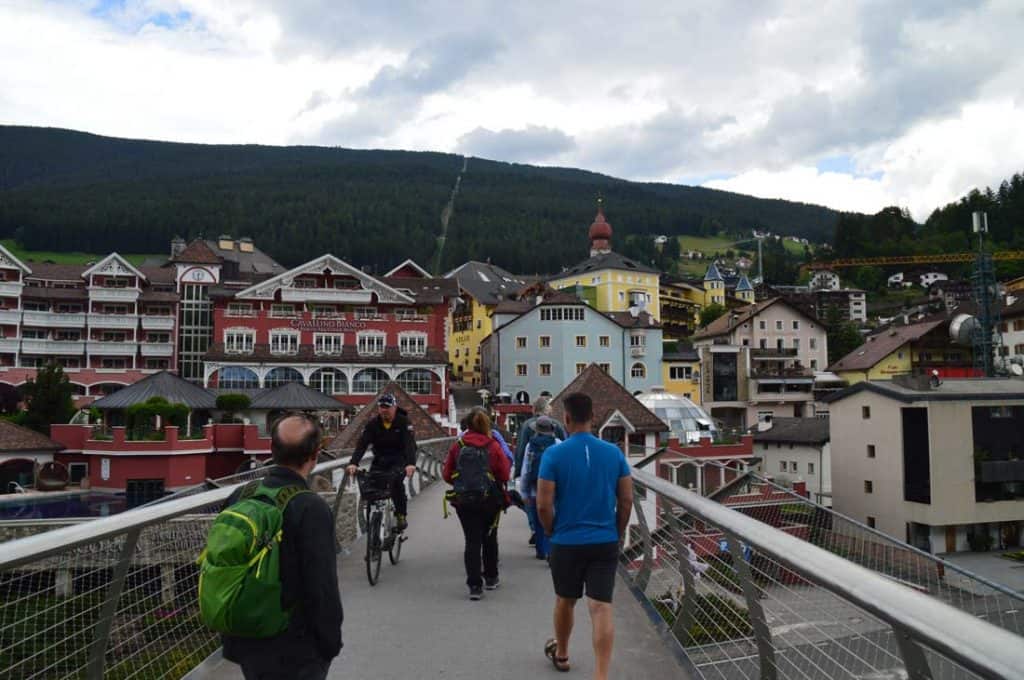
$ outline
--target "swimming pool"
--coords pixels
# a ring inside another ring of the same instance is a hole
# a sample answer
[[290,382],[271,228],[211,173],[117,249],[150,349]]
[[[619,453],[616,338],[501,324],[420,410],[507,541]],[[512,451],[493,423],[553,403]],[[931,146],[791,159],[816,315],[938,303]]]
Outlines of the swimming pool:
[[123,512],[128,506],[124,495],[89,492],[83,492],[79,494],[50,496],[34,494],[26,497],[11,494],[0,496],[0,520],[23,519],[43,519],[106,516]]

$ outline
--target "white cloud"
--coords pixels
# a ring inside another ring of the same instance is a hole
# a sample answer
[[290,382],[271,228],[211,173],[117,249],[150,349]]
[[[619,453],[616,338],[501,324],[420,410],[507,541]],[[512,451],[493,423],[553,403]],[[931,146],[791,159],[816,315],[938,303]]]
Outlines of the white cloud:
[[[893,202],[909,207],[919,219],[972,186],[993,183],[1022,168],[1020,111],[1024,103],[1024,14],[1015,0],[950,0],[939,3],[884,2],[768,0],[739,7],[726,3],[691,6],[646,0],[596,11],[582,0],[512,3],[417,0],[371,3],[328,0],[5,0],[0,7],[0,122],[60,126],[112,135],[200,142],[313,143],[452,151],[471,148],[467,140],[522,162],[553,162],[636,179],[672,181],[680,177],[732,176],[713,184],[739,191],[816,202],[846,209],[872,210]],[[858,174],[813,170],[823,158],[855,158]]]

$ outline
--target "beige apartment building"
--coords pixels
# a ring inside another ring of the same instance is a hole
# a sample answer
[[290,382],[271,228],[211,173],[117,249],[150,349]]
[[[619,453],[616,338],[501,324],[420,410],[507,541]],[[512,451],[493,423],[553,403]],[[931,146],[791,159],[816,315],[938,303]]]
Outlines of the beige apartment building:
[[926,378],[896,377],[890,381],[864,381],[829,397],[833,509],[931,553],[1010,548],[1021,545],[1024,525],[1024,379],[948,379],[937,384]]
[[727,312],[693,336],[693,345],[699,354],[701,365],[701,402],[706,411],[728,428],[746,428],[769,422],[776,417],[814,417],[814,394],[815,374],[825,370],[827,363],[827,332],[819,320],[779,296]]

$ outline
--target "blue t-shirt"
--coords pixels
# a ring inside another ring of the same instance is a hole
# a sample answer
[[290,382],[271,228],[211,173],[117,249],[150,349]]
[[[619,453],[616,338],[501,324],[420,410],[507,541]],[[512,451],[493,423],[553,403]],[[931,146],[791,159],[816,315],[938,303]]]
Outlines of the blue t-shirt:
[[612,444],[601,440],[588,433],[572,434],[566,441],[548,448],[541,461],[539,478],[555,483],[555,507],[554,530],[551,543],[563,545],[613,543],[618,541],[616,518],[617,486],[620,478],[630,476],[630,468],[621,450]]

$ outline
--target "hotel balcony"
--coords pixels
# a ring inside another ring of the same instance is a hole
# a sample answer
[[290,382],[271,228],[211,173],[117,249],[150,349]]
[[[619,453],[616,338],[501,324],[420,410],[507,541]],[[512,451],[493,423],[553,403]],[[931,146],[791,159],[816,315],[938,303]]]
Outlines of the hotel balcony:
[[635,346],[630,348],[630,356],[635,358],[638,357],[642,357],[646,356],[647,351],[646,347],[642,346]]
[[132,356],[136,354],[139,344],[134,341],[88,341],[88,351],[90,355],[119,356]]
[[175,318],[172,316],[141,316],[142,328],[145,330],[173,330],[175,322]]
[[138,326],[139,316],[130,314],[104,314],[90,313],[88,316],[88,322],[91,328],[121,328],[134,329]]
[[755,361],[776,361],[780,360],[793,359],[798,356],[798,350],[794,348],[752,348],[750,351],[750,358]]
[[141,343],[139,346],[143,357],[171,357],[173,354],[173,344],[168,342],[169,343]]
[[22,315],[21,310],[0,310],[0,324],[16,325],[20,323]]
[[319,288],[283,288],[281,292],[281,302],[319,302],[343,304],[368,304],[372,302],[373,291],[363,290],[355,290]]
[[36,339],[22,339],[22,354],[77,355],[84,353],[85,343],[80,340],[58,340]]
[[0,296],[19,297],[22,293],[24,284],[20,282],[0,282]]
[[86,315],[81,313],[64,313],[45,311],[25,311],[23,314],[23,324],[29,326],[53,327],[62,328],[84,328],[86,321]]
[[88,288],[90,300],[104,302],[136,302],[141,292],[139,288],[112,288],[97,286],[91,286]]
[[19,338],[12,338],[10,339],[0,339],[0,353],[18,353],[21,341]]

